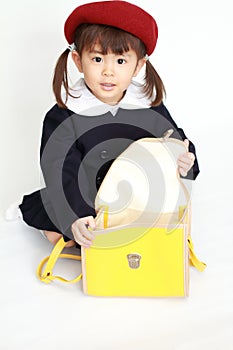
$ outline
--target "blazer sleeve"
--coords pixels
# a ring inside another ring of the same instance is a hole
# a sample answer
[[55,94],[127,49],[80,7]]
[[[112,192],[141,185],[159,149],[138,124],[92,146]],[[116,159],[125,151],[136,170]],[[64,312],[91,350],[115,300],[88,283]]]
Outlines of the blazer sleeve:
[[[40,161],[49,200],[53,210],[45,207],[46,211],[50,218],[63,234],[73,240],[71,228],[72,223],[79,218],[90,215],[95,216],[95,211],[92,204],[89,199],[87,177],[82,167],[82,153],[77,147],[76,137],[73,124],[72,112],[55,106],[47,114],[44,120],[43,124],[40,154]],[[44,206],[46,205],[46,201],[44,201]]]
[[195,155],[195,159],[193,167],[190,169],[186,177],[183,177],[186,179],[195,180],[198,175],[200,171],[196,153],[196,150],[194,145],[185,134],[183,130],[184,129],[179,128],[171,116],[169,112],[163,103],[162,102],[159,106],[153,107],[151,108],[160,114],[164,117],[173,125],[175,129],[179,134],[181,136],[182,140],[188,139],[189,141],[189,152],[191,152]]

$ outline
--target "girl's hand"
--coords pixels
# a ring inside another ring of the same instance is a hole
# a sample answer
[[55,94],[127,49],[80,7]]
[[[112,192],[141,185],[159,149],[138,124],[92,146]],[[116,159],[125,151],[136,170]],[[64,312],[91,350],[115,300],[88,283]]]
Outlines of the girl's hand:
[[95,229],[95,221],[92,215],[87,217],[81,218],[77,220],[71,225],[71,229],[74,236],[75,241],[81,246],[88,248],[92,245],[92,241],[95,237],[94,233],[86,228],[88,227],[88,226],[93,229]]
[[179,156],[177,164],[178,164],[178,168],[180,175],[184,176],[183,177],[187,176],[188,171],[191,169],[194,163],[195,159],[195,155],[192,153],[188,151],[189,146],[189,142],[186,138],[184,141],[185,146],[187,150],[186,153],[183,154]]

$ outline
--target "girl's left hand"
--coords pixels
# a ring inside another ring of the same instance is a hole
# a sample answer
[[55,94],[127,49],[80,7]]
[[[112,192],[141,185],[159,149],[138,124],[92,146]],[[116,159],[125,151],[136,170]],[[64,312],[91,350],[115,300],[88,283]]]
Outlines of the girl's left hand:
[[188,151],[189,147],[189,140],[185,139],[184,142],[185,146],[187,151],[184,154],[180,155],[177,162],[178,166],[179,173],[184,177],[187,176],[188,171],[191,169],[194,163],[195,159],[195,155],[192,153]]

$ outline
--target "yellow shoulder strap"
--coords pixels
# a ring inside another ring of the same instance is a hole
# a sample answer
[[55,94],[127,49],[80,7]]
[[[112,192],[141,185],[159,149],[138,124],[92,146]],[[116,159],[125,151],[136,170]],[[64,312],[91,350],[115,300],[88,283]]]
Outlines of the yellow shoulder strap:
[[194,248],[192,240],[190,234],[188,238],[189,253],[189,257],[190,265],[194,266],[197,270],[201,272],[205,270],[206,266],[206,264],[205,263],[200,261],[197,257],[194,251]]
[[[59,276],[55,276],[52,274],[54,266],[58,258],[64,258],[68,259],[81,260],[81,256],[68,254],[61,254],[63,248],[67,245],[62,236],[53,249],[51,255],[43,259],[38,266],[36,273],[41,282],[48,283],[56,279],[66,283],[75,283],[79,281],[82,277],[82,273],[74,279],[70,280],[68,280],[64,278]],[[44,267],[45,263],[46,265],[44,269]]]

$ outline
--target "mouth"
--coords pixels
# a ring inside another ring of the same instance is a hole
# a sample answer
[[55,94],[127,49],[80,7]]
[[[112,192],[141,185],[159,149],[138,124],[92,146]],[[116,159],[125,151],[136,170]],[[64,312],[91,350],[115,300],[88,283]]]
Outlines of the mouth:
[[102,83],[99,85],[103,88],[101,89],[108,91],[113,90],[116,85],[117,84],[107,83]]

